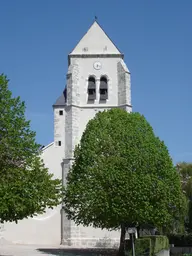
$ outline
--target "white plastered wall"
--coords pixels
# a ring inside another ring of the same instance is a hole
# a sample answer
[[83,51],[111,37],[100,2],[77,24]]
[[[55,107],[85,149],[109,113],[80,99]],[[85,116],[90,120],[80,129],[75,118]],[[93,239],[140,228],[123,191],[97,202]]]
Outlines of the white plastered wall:
[[[39,215],[33,218],[24,219],[18,222],[18,224],[14,223],[5,223],[2,228],[1,239],[11,243],[24,244],[59,245],[60,243],[60,211],[61,207],[59,206],[51,210],[47,210],[46,214]],[[46,167],[48,167],[50,172],[53,173],[55,178],[61,178],[61,160],[59,152],[59,148],[54,147],[54,143],[52,143],[43,149],[42,155],[42,159],[44,160]]]

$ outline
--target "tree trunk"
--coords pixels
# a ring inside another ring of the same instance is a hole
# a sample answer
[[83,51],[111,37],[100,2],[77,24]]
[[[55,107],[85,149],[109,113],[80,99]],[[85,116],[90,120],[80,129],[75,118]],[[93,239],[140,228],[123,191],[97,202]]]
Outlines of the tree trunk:
[[121,229],[120,244],[118,254],[118,256],[124,256],[125,254],[124,247],[125,249],[125,232],[126,234],[125,224],[121,224]]

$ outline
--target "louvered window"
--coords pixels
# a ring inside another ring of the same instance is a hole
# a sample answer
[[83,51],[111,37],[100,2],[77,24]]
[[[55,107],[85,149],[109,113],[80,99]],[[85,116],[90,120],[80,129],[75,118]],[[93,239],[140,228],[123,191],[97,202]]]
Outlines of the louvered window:
[[107,100],[108,98],[108,82],[106,77],[104,76],[102,76],[100,80],[100,100]]
[[88,98],[89,102],[91,100],[95,100],[96,98],[96,83],[95,78],[91,76],[90,78],[89,76],[88,83]]

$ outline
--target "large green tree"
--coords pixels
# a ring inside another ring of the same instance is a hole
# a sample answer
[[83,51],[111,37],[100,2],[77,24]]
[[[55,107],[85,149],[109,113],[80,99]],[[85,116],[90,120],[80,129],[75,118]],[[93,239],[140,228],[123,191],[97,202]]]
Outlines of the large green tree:
[[103,112],[99,112],[94,119],[90,120],[82,136],[80,143],[76,148],[74,154],[74,163],[68,174],[64,197],[65,209],[70,219],[74,220],[77,224],[90,225],[97,227],[111,229],[117,229],[121,227],[121,239],[120,248],[123,248],[126,227],[137,226],[149,224],[158,227],[163,227],[171,225],[174,219],[183,217],[183,213],[185,209],[185,198],[182,192],[179,176],[174,167],[168,151],[163,141],[154,135],[153,129],[143,116],[138,113],[129,113],[120,109],[113,109]]
[[8,81],[5,75],[0,75],[0,221],[17,221],[21,219],[34,216],[34,215],[43,213],[47,208],[52,208],[60,203],[62,192],[61,181],[57,179],[53,179],[53,177],[44,166],[44,165],[40,157],[39,145],[35,141],[35,132],[30,130],[30,122],[25,119],[25,104],[21,101],[19,97],[12,97],[12,93],[8,88]]

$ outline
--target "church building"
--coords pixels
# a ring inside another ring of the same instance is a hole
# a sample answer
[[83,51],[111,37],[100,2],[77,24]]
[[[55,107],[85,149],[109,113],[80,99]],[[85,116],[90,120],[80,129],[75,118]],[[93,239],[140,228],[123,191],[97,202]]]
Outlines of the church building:
[[[73,163],[73,154],[75,147],[79,142],[83,132],[89,120],[93,118],[97,112],[118,107],[130,112],[132,111],[131,102],[131,94],[130,73],[124,61],[123,55],[106,34],[96,20],[91,26],[87,32],[68,56],[68,68],[66,76],[66,86],[60,96],[55,102],[53,106],[54,116],[54,141],[42,149],[42,155],[45,165],[54,176],[63,180],[63,184],[66,184],[66,177],[69,169]],[[26,244],[57,245],[61,244],[75,247],[80,246],[100,246],[107,241],[112,243],[119,242],[120,235],[120,231],[110,231],[98,229],[90,227],[77,226],[73,221],[67,219],[61,205],[52,210],[48,210],[45,214],[19,221],[18,224],[12,223],[6,223],[1,226],[0,233],[1,238],[11,243]]]

